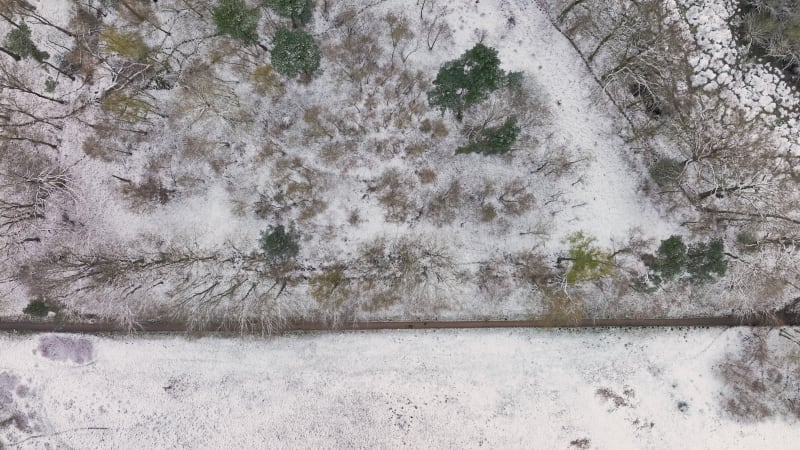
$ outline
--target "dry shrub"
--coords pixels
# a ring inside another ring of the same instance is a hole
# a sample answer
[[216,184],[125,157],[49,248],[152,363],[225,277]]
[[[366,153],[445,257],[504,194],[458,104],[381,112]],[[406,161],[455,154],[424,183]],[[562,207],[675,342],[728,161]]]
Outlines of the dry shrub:
[[448,136],[449,132],[447,127],[445,123],[442,119],[437,119],[433,124],[431,135],[434,139],[439,140],[443,139]]
[[405,152],[408,156],[415,157],[423,154],[427,150],[429,146],[423,142],[414,142],[409,144],[405,148]]
[[[793,339],[782,340],[768,330],[754,329],[744,337],[738,353],[726,355],[726,359],[719,366],[719,373],[726,389],[723,393],[722,406],[733,417],[749,422],[757,422],[775,416],[791,417],[800,420],[800,341]],[[794,335],[783,330],[780,335],[790,337]]]
[[573,292],[568,292],[564,289],[547,287],[542,289],[543,296],[543,304],[545,311],[543,318],[547,323],[554,326],[561,325],[578,325],[585,317],[585,305],[583,297],[579,293]]
[[347,221],[350,225],[354,226],[360,223],[361,219],[358,210],[353,210],[349,213]]
[[613,409],[617,409],[617,408],[631,405],[630,400],[634,395],[634,391],[631,389],[627,389],[623,392],[624,396],[618,394],[611,389],[603,387],[604,388],[598,388],[595,393],[596,395],[613,403]]
[[380,62],[383,52],[383,47],[376,37],[381,35],[379,30],[380,22],[375,16],[367,12],[360,13],[351,7],[337,14],[334,20],[335,27],[330,38],[323,43],[323,48],[324,57],[330,61],[336,61],[335,69],[343,78],[352,82],[359,90],[375,76],[380,68]]
[[120,17],[130,24],[136,25],[140,25],[146,22],[156,25],[159,23],[157,17],[151,8],[149,1],[148,3],[132,0],[117,0],[117,10]]
[[138,124],[147,120],[150,115],[158,114],[158,108],[148,99],[144,95],[140,95],[136,93],[127,94],[123,92],[115,91],[103,97],[101,105],[103,111],[114,115],[118,120],[132,124]]
[[329,115],[328,112],[323,110],[320,106],[314,105],[305,109],[303,113],[303,121],[307,124],[307,128],[303,134],[304,140],[307,144],[315,142],[322,138],[333,139],[335,136],[335,130],[331,127],[326,125],[327,118],[322,116],[324,111],[324,116]]
[[278,146],[270,142],[265,142],[262,146],[257,153],[254,158],[254,162],[259,166],[264,165],[268,161],[275,155],[282,153]]
[[446,189],[434,194],[427,206],[427,214],[434,224],[439,226],[452,223],[464,202],[464,194],[458,180],[453,180]]
[[97,15],[92,13],[85,8],[81,7],[75,7],[75,13],[70,19],[68,27],[76,35],[75,44],[65,56],[61,65],[62,70],[68,73],[74,74],[78,74],[85,79],[87,83],[91,83],[99,60],[95,55],[99,54],[98,50],[99,44],[99,31],[101,27],[101,23]]
[[344,264],[335,264],[316,275],[312,276],[309,280],[309,293],[317,302],[324,311],[333,312],[338,309],[347,301],[353,297],[350,280],[346,277]]
[[305,165],[303,160],[298,157],[282,157],[275,161],[272,168],[273,183],[268,192],[259,193],[259,200],[254,203],[254,212],[258,217],[266,219],[280,221],[284,215],[295,208],[299,208],[298,220],[305,221],[310,219],[327,209],[327,204],[322,197],[325,191],[325,180],[319,172]]
[[502,207],[504,212],[510,215],[517,216],[521,215],[529,211],[533,207],[535,199],[533,195],[528,190],[527,184],[521,179],[517,178],[512,180],[504,185],[497,200]]
[[385,289],[369,294],[364,302],[361,306],[362,310],[372,313],[385,310],[398,303],[401,299],[400,293],[392,289]]
[[485,204],[480,206],[479,211],[479,217],[480,221],[485,223],[492,222],[497,217],[497,213],[496,209],[493,205],[489,204]]
[[418,171],[417,174],[422,184],[430,184],[435,182],[437,177],[437,173],[433,169],[429,168],[423,168]]
[[508,273],[509,266],[506,261],[500,259],[496,259],[480,263],[478,267],[475,279],[480,292],[484,294],[489,301],[501,301],[509,296],[514,287],[514,280],[513,273]]
[[188,62],[178,82],[180,88],[179,95],[175,97],[175,112],[170,116],[177,118],[193,118],[195,122],[209,114],[223,117],[232,121],[246,121],[249,117],[241,115],[239,99],[230,84],[216,75],[213,65],[204,60],[195,59]]
[[458,273],[453,259],[446,248],[429,241],[418,239],[405,238],[390,242],[380,238],[366,245],[360,250],[358,259],[352,268],[359,280],[358,291],[367,301],[363,308],[373,311],[376,306],[387,307],[401,299],[408,304],[437,302],[446,293],[451,292],[458,277]]
[[107,162],[111,162],[118,161],[122,155],[130,155],[131,153],[120,148],[118,142],[113,140],[105,140],[101,139],[96,136],[88,136],[82,145],[82,149],[85,154],[91,158]]
[[271,65],[262,65],[255,68],[251,76],[255,90],[259,94],[263,96],[269,95],[273,97],[273,99],[280,99],[285,92],[285,90],[280,78]]
[[327,202],[315,198],[310,201],[312,202],[307,202],[300,210],[298,214],[298,220],[302,222],[307,221],[315,217],[326,210],[328,206]]
[[573,447],[583,450],[588,449],[591,447],[591,440],[587,438],[579,438],[571,441],[570,442],[570,446]]
[[168,203],[174,196],[176,190],[165,187],[161,180],[152,174],[148,174],[143,181],[136,183],[124,183],[121,187],[121,192],[129,201],[133,209],[140,210],[158,204],[162,205]]
[[416,205],[410,197],[409,192],[414,186],[413,180],[403,175],[396,169],[389,169],[380,176],[375,186],[369,190],[379,193],[378,201],[386,209],[386,220],[396,222],[405,222],[416,209]]
[[432,131],[433,127],[431,120],[427,118],[426,118],[421,121],[419,128],[420,131],[424,133],[429,133]]
[[215,144],[205,139],[197,137],[190,137],[192,136],[186,138],[186,139],[180,150],[180,153],[183,158],[193,161],[208,161],[210,164],[214,151]]

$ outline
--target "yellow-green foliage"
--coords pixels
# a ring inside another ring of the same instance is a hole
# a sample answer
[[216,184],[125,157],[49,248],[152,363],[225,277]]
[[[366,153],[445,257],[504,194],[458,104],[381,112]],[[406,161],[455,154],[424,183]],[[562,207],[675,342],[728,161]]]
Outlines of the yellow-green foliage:
[[125,93],[118,92],[107,95],[102,102],[102,110],[113,113],[119,119],[127,122],[136,123],[146,119],[149,114],[155,112],[156,108],[145,100],[140,99],[126,95]]
[[349,282],[345,275],[343,265],[335,265],[312,277],[309,281],[309,293],[319,304],[328,308],[338,308],[350,297]]
[[543,290],[543,304],[545,309],[543,318],[549,324],[553,326],[564,326],[580,324],[581,320],[585,317],[585,307],[583,299],[579,294],[575,293],[568,295],[564,290],[547,288]]
[[566,280],[568,284],[572,284],[583,281],[589,281],[598,279],[611,273],[613,265],[610,255],[594,244],[596,239],[590,236],[586,236],[581,232],[576,232],[568,237],[566,241],[570,246],[566,259],[570,261],[571,265],[566,275]]
[[272,65],[264,65],[256,67],[251,77],[254,83],[254,87],[259,94],[264,95],[271,93],[278,93],[274,91],[278,90],[282,87],[278,74],[273,69]]
[[122,32],[113,27],[106,27],[100,35],[101,40],[105,43],[107,50],[116,54],[122,57],[141,62],[145,61],[150,58],[151,49],[146,45],[141,36],[132,32]]

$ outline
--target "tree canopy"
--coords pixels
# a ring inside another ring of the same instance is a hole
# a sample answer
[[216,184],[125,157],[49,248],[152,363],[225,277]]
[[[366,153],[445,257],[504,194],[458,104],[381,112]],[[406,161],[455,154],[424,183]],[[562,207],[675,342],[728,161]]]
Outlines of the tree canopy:
[[280,73],[291,78],[301,74],[308,76],[312,74],[319,68],[321,59],[321,52],[318,45],[314,39],[309,33],[298,30],[294,31],[283,28],[276,33],[274,41],[274,46],[271,52],[271,58],[272,66]]
[[727,263],[725,259],[723,242],[719,239],[714,239],[708,242],[698,242],[687,247],[680,236],[674,235],[662,241],[650,266],[650,278],[656,287],[664,281],[668,281],[679,278],[695,283],[702,283],[712,280],[714,274],[721,276],[725,274],[727,267]]
[[[449,61],[441,67],[433,84],[433,89],[428,92],[429,103],[443,111],[450,110],[456,115],[457,120],[461,121],[465,109],[488,98],[489,94],[498,89],[507,81],[505,72],[499,67],[500,63],[496,50],[479,43],[455,60]],[[518,81],[516,75],[513,81]]]
[[268,231],[262,231],[259,243],[262,250],[270,263],[276,263],[278,264],[287,262],[296,257],[299,252],[299,246],[297,233],[292,229],[286,230],[283,225],[270,228]]
[[574,284],[578,282],[585,281],[595,280],[610,274],[613,268],[613,261],[611,256],[596,245],[596,238],[587,236],[580,232],[576,232],[568,237],[566,242],[571,244],[566,257],[561,259],[571,261],[571,265],[564,278],[568,284]]
[[240,40],[249,45],[254,44],[258,41],[257,26],[260,17],[260,13],[258,9],[248,10],[243,0],[220,0],[219,5],[213,9],[213,20],[219,32]]
[[312,0],[264,0],[264,5],[269,8],[275,11],[279,15],[291,19],[294,27],[298,27],[307,23],[311,20],[314,5]]

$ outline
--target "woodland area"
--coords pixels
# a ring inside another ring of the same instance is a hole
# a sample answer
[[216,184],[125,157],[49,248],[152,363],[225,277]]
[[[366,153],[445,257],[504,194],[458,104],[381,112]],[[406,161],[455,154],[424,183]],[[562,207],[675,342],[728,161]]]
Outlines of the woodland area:
[[0,227],[2,314],[79,320],[96,316],[130,325],[151,318],[182,320],[196,327],[221,319],[245,328],[277,329],[287,320],[303,318],[337,323],[362,319],[545,317],[560,325],[584,317],[644,317],[770,313],[798,307],[800,220],[797,164],[800,8],[790,0],[699,1],[689,0],[564,0],[471,2],[362,0],[8,0],[0,4]]

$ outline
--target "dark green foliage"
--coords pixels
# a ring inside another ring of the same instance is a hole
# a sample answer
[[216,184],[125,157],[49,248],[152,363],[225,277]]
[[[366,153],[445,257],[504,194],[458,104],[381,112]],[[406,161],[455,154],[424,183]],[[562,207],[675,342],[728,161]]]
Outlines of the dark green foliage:
[[49,59],[50,55],[46,52],[39,50],[32,41],[30,28],[23,22],[18,27],[11,30],[7,35],[5,40],[7,48],[23,58],[28,58],[30,57],[39,62]]
[[319,47],[314,39],[310,34],[303,31],[293,31],[283,28],[276,33],[274,44],[271,54],[271,58],[272,66],[280,73],[288,77],[292,78],[300,74],[309,76],[320,67],[321,53]]
[[260,240],[260,247],[270,263],[274,263],[278,264],[285,263],[296,257],[299,252],[299,246],[297,233],[291,228],[287,231],[282,224],[261,233]]
[[725,274],[727,267],[727,262],[725,259],[723,242],[719,238],[706,243],[698,243],[691,246],[687,253],[688,260],[687,267],[692,282],[704,282],[712,279],[712,273],[721,276]]
[[48,315],[50,308],[41,298],[38,298],[33,300],[23,309],[23,313],[29,315],[37,317],[44,317]]
[[673,279],[683,274],[687,263],[687,247],[680,236],[673,235],[669,238],[662,241],[656,253],[655,259],[651,268],[661,279],[668,281]]
[[258,38],[257,29],[260,14],[258,9],[248,10],[243,0],[220,0],[219,6],[213,9],[213,19],[218,31],[223,34],[239,39],[248,45],[255,44]]
[[[702,283],[712,280],[712,273],[721,276],[725,274],[727,267],[722,239],[715,239],[705,243],[701,242],[693,244],[687,248],[680,236],[673,236],[661,242],[654,259],[649,265],[651,270],[648,277],[655,288],[663,282],[681,278],[692,283]],[[688,277],[682,276],[688,273]]]
[[[447,62],[441,67],[433,84],[433,89],[428,92],[428,99],[431,106],[439,108],[441,111],[450,110],[456,115],[457,120],[461,121],[465,109],[488,98],[489,94],[502,86],[506,81],[505,72],[499,67],[500,63],[496,50],[479,43],[463,54],[460,58]],[[514,83],[519,76],[514,75]]]
[[465,146],[460,147],[456,150],[456,154],[471,153],[480,153],[486,155],[504,154],[510,151],[520,131],[515,116],[510,116],[501,126],[485,128],[478,133],[477,139]]
[[682,175],[685,165],[684,163],[678,160],[670,158],[660,158],[650,169],[650,175],[659,187],[663,189],[674,187],[676,186]]
[[280,16],[288,18],[292,20],[293,26],[297,27],[307,23],[311,20],[314,5],[312,0],[264,0],[264,5],[273,10]]
[[518,72],[508,72],[505,82],[508,87],[513,90],[519,90],[523,89],[524,75],[522,72],[516,71]]

